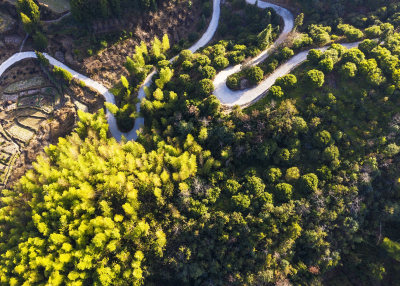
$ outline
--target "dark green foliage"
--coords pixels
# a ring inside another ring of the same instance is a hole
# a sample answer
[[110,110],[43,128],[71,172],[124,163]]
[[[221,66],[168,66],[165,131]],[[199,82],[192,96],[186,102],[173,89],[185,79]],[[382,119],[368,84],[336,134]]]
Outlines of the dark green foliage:
[[262,32],[257,35],[257,47],[261,50],[263,50],[267,48],[272,42],[272,25],[268,25],[268,27],[262,31]]
[[262,81],[264,74],[261,68],[254,66],[245,71],[246,77],[249,81],[251,84],[255,85]]
[[293,88],[295,87],[297,83],[297,79],[295,75],[291,74],[290,74],[283,76],[277,79],[275,83],[276,85],[281,86],[284,90],[288,90]]
[[199,68],[199,72],[200,72],[203,78],[211,79],[215,77],[216,73],[216,71],[213,67],[209,66],[203,66]]
[[307,72],[306,79],[307,83],[312,87],[317,88],[322,87],[322,86],[324,83],[324,73],[321,71],[314,69]]
[[307,61],[308,59],[311,63],[315,64],[319,62],[322,56],[322,52],[320,50],[312,49],[311,49],[308,54],[307,57]]
[[45,50],[47,47],[48,43],[47,39],[45,35],[39,31],[37,31],[33,36],[34,45],[36,50],[41,51]]
[[318,185],[318,178],[315,174],[312,173],[308,174],[302,175],[298,183],[300,187],[304,194],[309,194],[314,192],[317,191]]
[[310,35],[313,40],[313,42],[321,46],[326,44],[331,41],[331,38],[329,33],[331,32],[331,28],[329,26],[325,26],[313,24],[309,26],[309,33]]
[[280,183],[275,186],[274,192],[273,194],[276,201],[281,203],[285,202],[289,202],[292,196],[293,191],[293,187],[289,184],[285,183]]
[[356,48],[354,48],[347,50],[343,55],[342,60],[345,62],[352,62],[356,64],[360,64],[365,58],[365,55],[360,50]]
[[229,65],[229,60],[223,56],[218,56],[213,59],[212,63],[216,70],[221,70],[225,68]]
[[284,92],[283,92],[281,87],[276,85],[275,85],[271,87],[268,93],[271,98],[276,99],[282,98],[284,96]]
[[386,237],[385,237],[383,241],[382,246],[388,253],[390,257],[391,257],[398,262],[400,262],[400,244],[397,242],[393,241]]
[[318,65],[319,69],[325,73],[328,73],[332,71],[334,66],[334,63],[332,59],[330,58],[325,58],[320,61]]
[[346,24],[341,24],[336,28],[343,34],[344,34],[349,41],[356,41],[362,39],[364,35],[362,31],[350,25]]
[[294,55],[294,51],[291,49],[287,47],[284,47],[279,53],[278,57],[280,61],[285,61],[292,57]]
[[227,79],[226,84],[230,89],[234,90],[238,90],[240,87],[240,76],[237,74],[232,74],[234,75],[230,75]]
[[357,68],[356,64],[351,62],[348,62],[343,65],[342,64],[341,71],[341,76],[342,76],[347,79],[348,78],[352,78],[356,76],[357,72]]
[[205,97],[209,96],[214,90],[214,87],[213,82],[209,79],[203,79],[199,81],[198,86],[198,92],[200,96]]

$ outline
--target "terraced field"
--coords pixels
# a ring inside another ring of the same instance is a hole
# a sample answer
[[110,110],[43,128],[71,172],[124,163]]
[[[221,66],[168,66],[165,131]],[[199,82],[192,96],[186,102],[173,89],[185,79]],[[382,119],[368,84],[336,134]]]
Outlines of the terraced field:
[[6,184],[15,163],[19,156],[26,146],[39,130],[41,125],[45,122],[54,109],[55,104],[59,101],[60,96],[58,95],[57,91],[45,77],[41,76],[37,76],[27,75],[27,77],[10,83],[6,86],[0,87],[0,98],[3,102],[0,111],[0,186]]

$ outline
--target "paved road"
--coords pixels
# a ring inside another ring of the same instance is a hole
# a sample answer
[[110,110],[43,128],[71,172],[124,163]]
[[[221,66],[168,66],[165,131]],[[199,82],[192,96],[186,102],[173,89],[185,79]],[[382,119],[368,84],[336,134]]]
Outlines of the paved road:
[[[234,91],[228,88],[225,83],[228,76],[240,70],[234,71],[228,70],[230,69],[225,70],[223,74],[218,74],[216,80],[218,79],[217,87],[214,93],[225,106],[231,107],[235,105],[243,106],[247,106],[255,102],[263,96],[273,85],[278,78],[289,73],[298,66],[305,61],[310,50],[306,50],[299,53],[291,58],[286,62],[278,67],[273,73],[256,86],[244,90]],[[348,49],[358,47],[360,42],[353,43],[341,44]],[[329,46],[318,48],[318,50],[326,51]]]
[[[293,57],[288,61],[282,65],[271,75],[257,86],[253,88],[241,91],[233,91],[227,88],[225,83],[228,76],[240,70],[241,65],[230,67],[218,74],[214,81],[216,88],[214,93],[224,105],[230,106],[237,105],[246,105],[252,102],[269,89],[274,83],[277,78],[288,73],[306,59],[308,51],[304,51]],[[115,104],[115,97],[108,89],[101,84],[75,71],[47,54],[44,54],[51,64],[62,68],[70,72],[75,78],[84,82],[88,86],[102,94],[107,102]],[[213,0],[213,12],[211,21],[209,27],[198,42],[188,49],[194,52],[203,47],[212,39],[217,29],[220,16],[220,0]],[[270,7],[276,10],[279,15],[284,19],[285,25],[281,34],[274,45],[278,45],[284,41],[293,28],[293,15],[286,9],[266,2],[258,1],[259,8],[266,8]],[[144,118],[137,118],[133,129],[129,132],[125,133],[120,131],[116,123],[116,119],[107,109],[107,118],[111,134],[119,141],[123,135],[127,140],[135,140],[137,137],[137,131],[144,125]],[[35,52],[21,52],[15,54],[0,65],[0,77],[9,68],[16,63],[22,60],[36,57]],[[146,79],[142,87],[139,91],[139,102],[137,105],[137,111],[140,111],[140,101],[145,97],[144,86],[150,86],[155,72],[152,72]],[[271,48],[269,48],[253,59],[249,64],[256,65],[266,59],[269,55]],[[348,48],[359,46],[359,42],[343,45]],[[246,0],[249,4],[254,4],[256,0]],[[326,47],[320,49],[328,49]]]

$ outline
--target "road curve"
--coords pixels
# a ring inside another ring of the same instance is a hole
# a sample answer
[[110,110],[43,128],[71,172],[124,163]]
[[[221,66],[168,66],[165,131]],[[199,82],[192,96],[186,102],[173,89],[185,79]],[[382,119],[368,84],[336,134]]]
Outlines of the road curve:
[[[63,68],[71,73],[73,77],[84,82],[89,87],[102,94],[107,102],[115,104],[115,96],[105,87],[101,84],[81,74],[45,53],[43,54],[49,61],[51,65]],[[213,0],[213,12],[211,21],[206,31],[197,43],[196,42],[192,47],[188,48],[193,52],[206,45],[213,37],[217,29],[220,15],[220,0]],[[126,133],[120,131],[117,125],[115,116],[107,110],[106,113],[110,131],[113,137],[120,141],[123,135],[128,140],[136,140],[137,136],[137,131],[144,125],[144,118],[137,118],[135,121],[135,125],[133,129]],[[31,51],[27,52],[20,52],[13,55],[0,65],[0,78],[5,71],[13,65],[22,60],[32,58],[36,58],[35,52]],[[146,79],[140,90],[138,95],[139,101],[137,105],[137,111],[140,112],[140,101],[145,97],[144,86],[150,86],[152,77],[154,76],[155,72],[151,72]],[[68,12],[67,14],[62,17],[68,16]]]
[[[216,88],[214,93],[224,105],[230,106],[237,105],[247,105],[252,102],[267,91],[274,83],[277,78],[286,74],[304,61],[309,51],[304,51],[293,57],[288,61],[282,65],[271,75],[257,86],[253,88],[241,91],[232,91],[226,87],[226,78],[230,75],[240,70],[241,65],[230,67],[218,74],[214,81]],[[75,71],[59,61],[47,54],[43,54],[49,61],[51,65],[60,67],[70,72],[74,78],[83,81],[86,85],[102,94],[107,102],[115,104],[115,97],[108,89],[101,84]],[[211,21],[206,31],[197,43],[188,49],[194,52],[205,46],[213,37],[217,29],[220,16],[220,0],[213,0],[213,12]],[[263,8],[272,7],[283,19],[285,24],[282,32],[277,40],[274,44],[275,47],[283,42],[293,28],[293,15],[286,9],[270,3],[258,1],[258,7]],[[107,110],[106,112],[110,131],[113,137],[120,141],[123,135],[127,140],[136,140],[137,136],[137,131],[144,125],[144,117],[137,118],[133,129],[127,133],[121,132],[118,128],[115,117]],[[33,51],[16,53],[0,65],[0,77],[9,68],[16,63],[22,60],[32,58],[36,58],[36,54]],[[145,96],[144,87],[149,87],[156,72],[154,71],[147,76],[138,94],[139,101],[137,104],[137,111],[140,112],[140,102]],[[250,61],[250,65],[257,65],[266,59],[270,55],[271,47],[261,53]],[[344,44],[346,48],[357,47],[358,43]],[[254,4],[256,0],[246,0],[249,4]]]
[[[215,89],[213,94],[220,100],[222,104],[227,106],[244,105],[252,101],[260,95],[259,91],[265,86],[261,84],[254,88],[245,90],[235,91],[229,89],[226,85],[227,77],[240,71],[243,66],[242,64],[237,64],[239,65],[229,67],[217,74],[214,80],[214,85]],[[268,48],[247,63],[246,66],[254,66],[259,64],[265,60],[270,54],[272,50],[282,44],[287,38],[294,27],[294,18],[292,13],[288,10],[282,7],[269,3],[261,1],[257,1],[258,7],[262,9],[270,8],[274,9],[284,22],[284,26],[282,31],[278,38],[273,45]],[[257,0],[245,0],[250,4],[255,4]]]
[[[199,49],[205,46],[213,37],[218,27],[220,15],[220,0],[213,0],[213,11],[212,18],[208,27],[206,31],[198,41],[193,46],[188,49],[194,53]],[[140,104],[143,98],[145,98],[145,88],[148,88],[152,83],[152,79],[156,72],[157,71],[152,71],[146,78],[144,82],[139,90],[138,95],[139,103],[138,101],[136,108],[138,112],[140,109]],[[123,134],[128,140],[136,140],[137,136],[137,132],[136,131],[140,129],[144,124],[144,118],[140,117],[141,118],[136,118],[134,127],[129,133]],[[177,57],[174,57],[169,61],[171,62]]]
[[[310,50],[306,50],[299,53],[291,58],[286,62],[279,66],[276,70],[260,83],[256,86],[244,90],[234,91],[230,89],[226,86],[226,77],[235,72],[229,73],[225,78],[225,74],[220,76],[220,80],[224,75],[225,81],[218,82],[218,86],[214,93],[223,105],[230,107],[237,105],[244,107],[249,105],[255,102],[271,88],[274,84],[277,79],[289,73],[294,69],[305,61]],[[341,45],[348,49],[357,47],[361,42],[356,42],[352,43],[345,43]],[[327,46],[316,49],[323,51],[327,50],[330,46]],[[231,71],[226,70],[226,74]]]

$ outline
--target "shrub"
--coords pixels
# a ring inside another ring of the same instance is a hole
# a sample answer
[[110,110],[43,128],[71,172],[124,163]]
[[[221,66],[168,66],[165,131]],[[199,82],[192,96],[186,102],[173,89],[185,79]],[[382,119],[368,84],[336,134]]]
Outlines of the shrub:
[[292,168],[288,168],[285,175],[285,179],[288,181],[294,181],[300,178],[300,172],[298,168],[296,167],[290,167]]
[[224,56],[226,51],[225,46],[221,44],[217,44],[212,47],[212,54],[214,58],[222,56]]
[[297,79],[295,75],[291,74],[287,74],[277,79],[275,84],[284,88],[285,89],[289,89],[294,88],[297,82]]
[[319,45],[323,45],[331,41],[331,39],[329,33],[331,32],[331,28],[332,27],[313,24],[309,26],[309,33],[315,43]]
[[299,182],[299,185],[301,189],[305,194],[309,194],[316,191],[318,187],[318,178],[314,173],[310,173],[302,176]]
[[198,92],[200,96],[205,97],[209,96],[214,90],[214,87],[213,82],[209,79],[203,79],[199,81],[198,88]]
[[251,47],[249,48],[248,48],[246,52],[247,56],[251,57],[255,57],[256,56],[260,53],[260,49],[259,49],[256,47]]
[[45,35],[39,31],[37,31],[33,36],[33,40],[35,49],[42,51],[46,49],[48,44],[48,41]]
[[396,143],[392,143],[387,145],[384,151],[384,154],[389,157],[392,157],[396,155],[400,152],[400,148]]
[[183,63],[181,62],[187,61],[191,61],[193,57],[193,55],[191,51],[189,50],[182,50],[179,55],[178,60],[178,62]]
[[232,51],[234,52],[229,52],[228,55],[229,62],[233,64],[238,64],[245,60],[245,54],[243,52],[237,51]]
[[340,44],[333,43],[328,50],[328,51],[331,50],[336,50],[338,52],[337,56],[340,57],[342,56],[347,49],[343,46]]
[[201,55],[200,53],[200,55],[196,57],[195,61],[199,66],[203,66],[210,65],[211,63],[211,61],[208,56],[205,55]]
[[282,174],[281,169],[272,167],[268,169],[266,173],[266,180],[271,183],[275,183],[276,182],[281,178]]
[[323,158],[328,161],[333,161],[338,159],[339,157],[339,150],[335,145],[331,145],[331,146],[326,147],[323,153]]
[[213,67],[209,66],[205,66],[203,67],[199,67],[199,71],[201,74],[202,78],[212,79],[216,75],[216,71]]
[[378,42],[374,40],[366,39],[360,43],[358,48],[365,54],[367,55],[371,53],[372,49],[373,50],[376,46],[377,48]]
[[315,88],[319,88],[323,86],[324,82],[324,73],[321,71],[314,69],[307,72],[306,77],[306,79],[309,85]]
[[246,71],[246,77],[249,81],[251,84],[255,85],[262,81],[264,74],[263,70],[257,66],[253,66]]
[[356,41],[364,37],[364,35],[362,31],[348,24],[339,24],[337,27],[340,32],[345,35],[348,40],[351,41]]
[[287,47],[286,47],[284,48],[280,51],[280,52],[278,57],[280,61],[285,61],[292,57],[294,55],[294,51],[291,49]]
[[190,91],[192,89],[192,85],[190,76],[187,74],[181,74],[180,73],[178,82],[179,86],[183,89],[180,91]]
[[238,45],[234,45],[233,50],[236,51],[243,52],[247,49],[246,45],[242,45],[236,44]]
[[331,48],[322,54],[322,55],[320,60],[327,59],[331,59],[333,62],[334,63],[338,62],[339,58],[339,51],[335,49]]
[[264,50],[265,49],[271,44],[272,40],[272,33],[273,31],[271,23],[270,25],[269,23],[268,27],[261,32],[257,35],[257,46],[260,50]]
[[162,61],[158,61],[157,66],[157,67],[160,71],[161,68],[169,67],[170,66],[170,62],[167,60],[160,60]]
[[307,132],[308,128],[306,121],[301,117],[297,116],[293,118],[292,125],[292,131],[296,133],[303,133]]
[[352,62],[356,64],[358,64],[365,59],[365,56],[363,52],[362,52],[357,48],[353,48],[348,50],[343,54],[342,60],[345,62]]
[[320,50],[312,49],[311,49],[308,54],[307,56],[307,60],[311,62],[313,64],[315,64],[319,62],[322,56],[322,52]]
[[283,97],[284,96],[284,92],[283,92],[281,87],[276,85],[275,85],[271,87],[268,93],[270,97],[275,98],[273,99],[278,99]]
[[285,183],[280,183],[275,186],[274,193],[274,199],[278,202],[283,203],[288,202],[290,201],[292,197],[293,189],[292,185]]
[[331,136],[329,132],[325,130],[323,130],[315,134],[314,138],[317,146],[324,147],[328,145],[331,141]]
[[289,162],[291,157],[290,151],[286,148],[281,148],[276,154],[274,160],[275,158],[275,162],[280,163],[284,163],[284,164]]
[[343,65],[342,65],[340,74],[346,79],[351,78],[353,78],[357,73],[357,68],[356,64],[351,62],[348,62]]
[[267,64],[264,70],[265,73],[271,73],[276,70],[277,66],[278,68],[279,63],[277,59],[273,59],[272,61]]
[[187,60],[186,60],[182,62],[182,69],[185,71],[190,71],[193,66],[193,63],[191,61]]
[[382,244],[382,248],[384,248],[387,252],[389,256],[398,262],[400,262],[400,243],[393,241],[386,237],[385,237]]
[[108,44],[106,40],[104,40],[100,42],[100,46],[102,49],[106,49],[108,46]]
[[237,90],[240,89],[240,76],[237,74],[233,74],[228,77],[226,83],[229,88],[233,90]]
[[293,44],[293,49],[297,49],[296,50],[304,47],[309,46],[313,44],[313,39],[307,34],[301,34],[300,37],[295,40]]
[[318,66],[323,72],[328,73],[332,71],[334,66],[334,63],[332,59],[330,58],[324,58],[326,59],[322,59],[318,64]]
[[219,57],[214,58],[213,62],[213,66],[218,70],[221,70],[225,68],[229,65],[229,60],[226,58],[222,56],[217,56]]
[[368,38],[377,38],[381,36],[383,32],[382,31],[380,27],[381,26],[375,25],[365,29],[365,33]]

